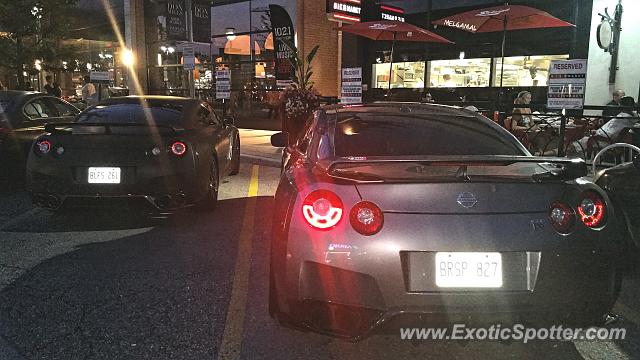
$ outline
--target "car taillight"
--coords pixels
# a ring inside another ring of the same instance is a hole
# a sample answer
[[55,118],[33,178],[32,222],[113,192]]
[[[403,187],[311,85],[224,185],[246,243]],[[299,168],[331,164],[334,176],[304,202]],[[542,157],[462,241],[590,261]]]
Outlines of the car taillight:
[[171,146],[171,150],[174,155],[178,156],[182,156],[186,153],[187,149],[187,148],[186,144],[180,141],[175,141]]
[[582,194],[582,199],[577,209],[581,220],[587,227],[594,228],[601,227],[604,223],[606,208],[604,200],[600,195],[593,191],[587,191]]
[[337,225],[342,218],[343,212],[343,204],[339,197],[334,193],[328,190],[316,190],[307,195],[302,204],[302,210],[305,220],[313,227],[319,229],[329,229]]
[[368,236],[378,233],[382,228],[384,221],[384,216],[382,210],[375,204],[369,201],[361,201],[353,206],[350,212],[350,221],[353,228],[359,233]]
[[51,151],[52,147],[52,145],[50,141],[46,140],[41,140],[36,142],[35,147],[35,151],[40,154],[47,154]]
[[572,208],[564,203],[560,202],[556,202],[551,205],[549,212],[549,217],[552,225],[556,231],[563,234],[567,234],[571,232],[574,227],[575,221],[575,214]]

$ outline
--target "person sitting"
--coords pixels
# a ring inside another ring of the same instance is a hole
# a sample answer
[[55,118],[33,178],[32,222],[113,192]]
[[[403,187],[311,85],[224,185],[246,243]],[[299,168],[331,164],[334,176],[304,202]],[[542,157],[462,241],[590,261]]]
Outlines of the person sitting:
[[598,148],[601,149],[618,141],[619,138],[625,128],[634,127],[638,122],[637,114],[632,109],[635,105],[635,100],[631,97],[623,97],[620,101],[620,106],[625,108],[621,112],[605,124],[590,134],[577,141],[579,148],[575,146],[573,147],[576,152],[581,151],[586,155],[584,151],[591,147],[588,145],[594,145]]
[[616,89],[612,94],[612,100],[606,104],[607,108],[602,112],[602,123],[605,124],[613,118],[620,113],[621,99],[626,95],[623,89]]
[[[520,107],[516,106],[512,111],[512,115],[505,120],[505,128],[511,132],[526,131],[530,130],[533,124],[532,119],[532,113],[530,108],[526,107]],[[518,95],[514,102],[515,105],[528,105],[531,103],[532,97],[531,93],[527,91],[521,91]]]

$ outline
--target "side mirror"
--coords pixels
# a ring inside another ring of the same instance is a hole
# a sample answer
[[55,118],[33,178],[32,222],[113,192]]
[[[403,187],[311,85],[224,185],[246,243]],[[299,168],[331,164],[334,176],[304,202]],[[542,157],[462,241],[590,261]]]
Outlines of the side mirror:
[[50,133],[52,133],[56,131],[56,127],[55,124],[51,123],[48,123],[44,125],[45,132]]
[[227,126],[231,126],[235,124],[235,121],[233,117],[231,116],[224,116],[223,119],[223,125]]
[[286,147],[288,144],[288,134],[283,132],[279,132],[274,134],[270,138],[272,146],[277,147]]

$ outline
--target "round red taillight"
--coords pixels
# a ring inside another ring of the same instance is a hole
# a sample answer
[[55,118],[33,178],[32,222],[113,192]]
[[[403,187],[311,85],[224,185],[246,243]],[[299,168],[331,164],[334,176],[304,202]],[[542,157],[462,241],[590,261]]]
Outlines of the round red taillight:
[[187,149],[187,148],[186,144],[180,141],[175,141],[171,146],[171,150],[174,155],[178,156],[182,156],[186,153]]
[[582,199],[577,209],[581,220],[587,227],[594,228],[600,227],[604,224],[606,207],[604,200],[600,195],[593,191],[587,191],[582,194]]
[[307,195],[303,202],[302,207],[303,215],[308,224],[317,229],[329,229],[337,225],[341,220],[343,213],[343,204],[339,197],[334,193],[328,190],[316,190]]
[[40,154],[47,154],[51,151],[52,147],[52,145],[50,141],[46,140],[41,140],[37,142],[36,141],[35,150]]
[[564,234],[568,234],[573,230],[575,222],[575,214],[572,208],[564,203],[560,202],[556,202],[551,205],[549,212],[549,218],[554,229],[558,232]]
[[382,211],[375,203],[368,201],[361,201],[354,205],[350,212],[350,222],[353,228],[359,233],[368,236],[378,233],[382,228],[384,221],[384,216]]

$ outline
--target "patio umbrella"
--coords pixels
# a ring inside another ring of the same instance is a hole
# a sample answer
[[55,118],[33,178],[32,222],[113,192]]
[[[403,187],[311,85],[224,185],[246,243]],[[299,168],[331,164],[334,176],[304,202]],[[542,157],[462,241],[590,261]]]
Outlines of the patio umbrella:
[[513,30],[534,29],[575,26],[572,24],[557,18],[544,11],[531,7],[519,5],[506,5],[469,11],[458,14],[432,22],[436,25],[451,27],[474,33],[496,32],[503,31],[501,53],[502,62],[501,68],[500,89],[503,85],[503,77],[506,37],[507,31]]
[[373,40],[392,41],[390,65],[389,84],[389,90],[391,87],[393,56],[396,41],[430,42],[452,44],[452,42],[439,35],[414,25],[409,24],[404,22],[388,20],[380,20],[360,23],[351,25],[346,25],[339,28],[340,31],[346,32],[369,38]]

